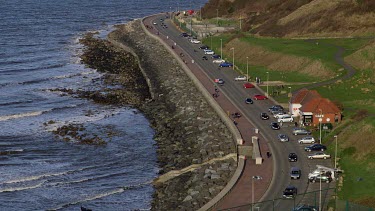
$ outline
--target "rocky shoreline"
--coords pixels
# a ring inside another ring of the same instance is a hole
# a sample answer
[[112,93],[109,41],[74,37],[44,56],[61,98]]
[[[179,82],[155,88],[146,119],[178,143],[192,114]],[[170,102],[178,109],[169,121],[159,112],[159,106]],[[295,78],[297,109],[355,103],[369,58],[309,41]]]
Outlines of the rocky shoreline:
[[[161,174],[174,170],[179,170],[194,164],[198,164],[198,168],[161,183],[154,183],[155,190],[152,203],[152,210],[197,210],[219,193],[231,178],[237,166],[236,160],[231,158],[218,161],[208,164],[202,164],[212,159],[222,157],[236,152],[232,134],[218,116],[179,65],[176,59],[157,41],[149,37],[142,29],[140,20],[136,20],[124,25],[119,25],[116,30],[110,33],[107,41],[94,40],[88,36],[90,42],[83,43],[87,46],[82,58],[88,66],[104,72],[113,77],[105,77],[110,84],[119,84],[124,88],[111,91],[92,93],[80,93],[89,98],[93,96],[102,103],[113,103],[123,105],[132,105],[144,113],[150,121],[156,133],[154,138],[157,143],[158,162]],[[124,50],[125,46],[138,55],[139,60]],[[143,78],[138,63],[148,79]],[[147,80],[152,87],[147,87]],[[145,89],[150,88],[151,93]]]

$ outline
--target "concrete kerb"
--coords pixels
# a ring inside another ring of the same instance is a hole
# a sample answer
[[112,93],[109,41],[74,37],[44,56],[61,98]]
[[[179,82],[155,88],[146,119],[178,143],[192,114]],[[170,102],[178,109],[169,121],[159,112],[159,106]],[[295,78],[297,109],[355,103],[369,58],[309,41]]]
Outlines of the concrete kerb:
[[[238,154],[237,144],[240,139],[242,144],[242,138],[240,133],[231,120],[223,110],[218,104],[212,97],[211,95],[200,82],[190,70],[185,63],[184,64],[171,48],[159,37],[149,32],[143,24],[145,19],[156,15],[153,15],[145,17],[141,20],[141,26],[145,32],[147,34],[151,37],[159,41],[176,59],[197,88],[197,89],[201,91],[203,95],[222,120],[226,125],[233,135],[235,139],[235,147]],[[205,205],[199,210],[207,210],[215,205],[225,196],[230,192],[242,174],[244,167],[244,157],[240,156],[238,160],[237,167],[236,171],[231,179],[221,192]]]

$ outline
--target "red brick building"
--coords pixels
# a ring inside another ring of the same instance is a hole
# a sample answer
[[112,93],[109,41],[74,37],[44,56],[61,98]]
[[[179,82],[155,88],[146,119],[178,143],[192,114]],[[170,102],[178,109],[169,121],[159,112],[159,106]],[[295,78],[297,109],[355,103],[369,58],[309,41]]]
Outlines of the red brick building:
[[329,99],[323,98],[320,95],[316,90],[312,90],[302,89],[292,96],[291,100],[289,103],[289,109],[291,113],[294,117],[298,117],[300,124],[316,126],[321,122],[322,124],[329,123],[334,124],[340,122],[342,117],[340,109],[333,103]]

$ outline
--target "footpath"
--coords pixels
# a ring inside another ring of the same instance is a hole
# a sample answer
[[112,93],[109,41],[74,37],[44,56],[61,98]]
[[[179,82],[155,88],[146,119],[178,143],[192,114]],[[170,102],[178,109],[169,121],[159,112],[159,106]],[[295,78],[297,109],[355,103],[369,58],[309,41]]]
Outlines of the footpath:
[[[256,165],[254,160],[250,157],[246,157],[244,169],[236,184],[229,193],[216,204],[212,209],[215,210],[250,210],[251,203],[259,201],[265,193],[271,183],[273,172],[273,165],[272,156],[268,158],[265,152],[270,151],[265,139],[261,134],[255,134],[255,126],[250,123],[245,117],[235,118],[236,122],[236,126],[242,137],[243,141],[242,145],[247,146],[252,146],[251,139],[252,136],[259,136],[259,147],[263,161],[261,165]],[[187,52],[178,45],[173,49],[175,58],[181,60],[179,56],[182,52],[185,55],[184,58],[186,65],[194,75],[206,89],[209,93],[214,93],[214,87],[212,79],[207,76],[207,75],[201,67],[195,63],[187,62],[193,60]],[[144,27],[148,32],[158,36],[168,47],[174,45],[175,41],[165,34],[160,31],[158,31],[153,27],[148,27],[153,25],[152,22],[155,17],[148,17],[143,20]],[[238,112],[236,106],[226,97],[225,93],[219,93],[219,96],[214,98],[223,110],[230,113]],[[262,179],[254,181],[253,176],[261,176]],[[253,183],[255,187],[251,187]]]

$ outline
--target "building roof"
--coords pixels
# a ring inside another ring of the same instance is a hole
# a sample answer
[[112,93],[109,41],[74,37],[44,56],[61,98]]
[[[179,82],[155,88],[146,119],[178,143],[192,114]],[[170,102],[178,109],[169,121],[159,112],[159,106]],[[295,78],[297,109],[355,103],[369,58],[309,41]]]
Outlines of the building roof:
[[304,103],[300,109],[300,111],[305,112],[312,112],[317,114],[322,113],[339,113],[341,112],[339,108],[333,103],[328,99],[319,97],[320,98],[315,98],[308,101],[309,102]]
[[300,104],[302,105],[306,103],[313,99],[320,98],[321,98],[320,94],[315,90],[309,90],[305,88],[299,90],[296,94],[292,96],[291,103],[294,104]]

